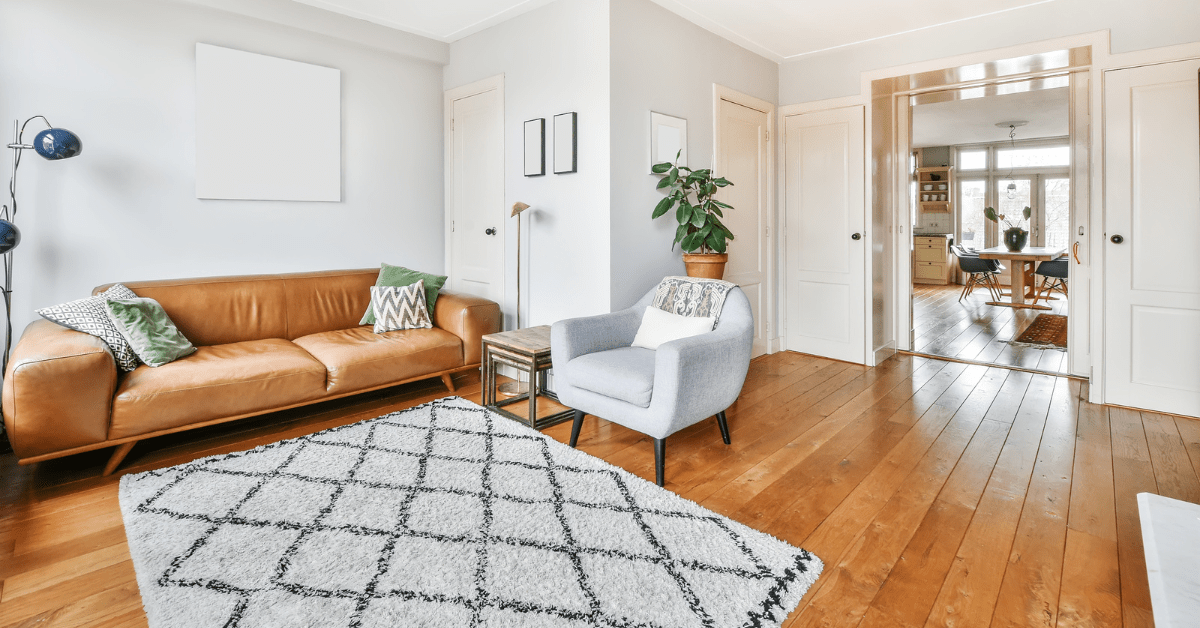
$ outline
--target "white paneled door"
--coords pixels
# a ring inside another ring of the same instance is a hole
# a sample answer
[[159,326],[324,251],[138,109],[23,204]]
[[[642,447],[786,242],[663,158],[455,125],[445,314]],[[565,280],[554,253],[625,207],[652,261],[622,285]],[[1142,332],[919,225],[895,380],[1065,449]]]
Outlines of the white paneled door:
[[722,222],[736,235],[728,249],[729,259],[723,279],[739,285],[749,299],[755,323],[753,356],[761,355],[769,351],[771,312],[773,306],[768,282],[770,258],[769,235],[770,217],[768,112],[721,99],[718,103],[717,173],[735,184],[720,191],[719,198],[735,208],[726,212]]
[[864,174],[864,113],[861,105],[789,116],[785,117],[785,176],[787,226],[786,311],[786,349],[858,363],[866,363],[865,309],[866,253]]
[[1104,402],[1200,417],[1200,245],[1200,108],[1197,77],[1200,59],[1105,72],[1105,144],[1104,323],[1105,329]]
[[504,303],[504,229],[503,97],[500,84],[489,80],[447,92],[447,106],[450,123],[447,151],[448,261],[448,288]]

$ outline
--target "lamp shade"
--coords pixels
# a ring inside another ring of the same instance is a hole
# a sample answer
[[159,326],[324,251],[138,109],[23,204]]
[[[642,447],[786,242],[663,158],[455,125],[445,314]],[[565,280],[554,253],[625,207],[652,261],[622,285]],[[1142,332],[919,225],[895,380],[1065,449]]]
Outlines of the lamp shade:
[[0,254],[4,254],[13,249],[20,243],[21,237],[20,230],[12,222],[5,220],[0,220]]
[[36,152],[47,160],[56,160],[69,158],[78,155],[82,150],[82,144],[80,138],[69,130],[58,128],[49,128],[38,133],[33,142],[33,146]]

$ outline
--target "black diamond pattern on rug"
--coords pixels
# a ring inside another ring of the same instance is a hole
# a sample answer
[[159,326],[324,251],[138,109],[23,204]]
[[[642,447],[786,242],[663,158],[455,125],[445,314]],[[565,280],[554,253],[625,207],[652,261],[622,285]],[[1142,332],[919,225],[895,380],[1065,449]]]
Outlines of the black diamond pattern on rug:
[[816,556],[714,513],[617,468],[459,398],[447,398],[398,413],[262,447],[123,478],[119,495],[143,601],[152,626],[604,626],[609,627],[778,626],[823,568]]

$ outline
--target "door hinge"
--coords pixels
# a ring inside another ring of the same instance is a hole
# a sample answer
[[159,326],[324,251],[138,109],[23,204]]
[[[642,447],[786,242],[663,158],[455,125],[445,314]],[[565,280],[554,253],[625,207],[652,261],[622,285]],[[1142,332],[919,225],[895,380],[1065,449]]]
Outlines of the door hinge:
[[452,220],[452,227],[451,231],[454,232],[455,230],[455,222],[456,221]]
[[764,130],[764,141],[770,141],[770,135],[769,130]]

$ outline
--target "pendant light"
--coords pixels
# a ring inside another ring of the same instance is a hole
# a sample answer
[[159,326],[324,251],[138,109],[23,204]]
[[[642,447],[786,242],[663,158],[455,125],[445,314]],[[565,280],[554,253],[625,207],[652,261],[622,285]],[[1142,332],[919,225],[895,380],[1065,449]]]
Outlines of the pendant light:
[[[1009,133],[1010,147],[1015,149],[1015,145],[1016,127],[1028,124],[1028,121],[1018,120],[1013,121],[1001,122],[994,125],[1000,128],[1008,127]],[[1016,198],[1017,194],[1017,187],[1012,176],[1014,168],[1010,160],[1010,169],[1005,178],[1009,179],[1009,183],[1006,187],[1006,197],[1011,200]]]

